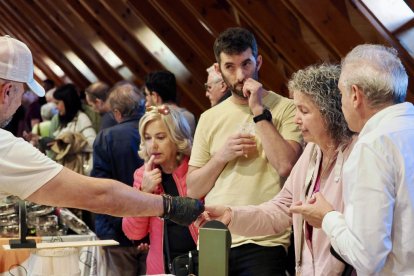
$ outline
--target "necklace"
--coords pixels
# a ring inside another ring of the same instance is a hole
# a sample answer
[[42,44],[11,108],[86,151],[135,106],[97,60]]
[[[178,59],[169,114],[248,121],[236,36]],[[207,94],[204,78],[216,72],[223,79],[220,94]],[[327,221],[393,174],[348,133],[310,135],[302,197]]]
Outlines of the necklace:
[[321,161],[321,165],[319,171],[321,172],[320,174],[318,173],[320,177],[319,176],[320,180],[321,181],[325,175],[329,170],[333,163],[333,161],[335,161],[338,154],[338,152],[336,149],[335,151],[329,158],[325,165],[324,166],[323,161],[324,159],[322,155]]

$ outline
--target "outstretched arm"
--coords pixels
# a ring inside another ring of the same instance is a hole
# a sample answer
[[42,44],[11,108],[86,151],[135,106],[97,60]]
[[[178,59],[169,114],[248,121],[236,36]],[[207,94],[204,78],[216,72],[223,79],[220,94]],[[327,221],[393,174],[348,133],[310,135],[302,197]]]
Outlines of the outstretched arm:
[[88,177],[76,173],[64,167],[62,171],[30,196],[28,198],[29,201],[51,206],[70,207],[84,209],[98,213],[109,214],[115,216],[161,216],[163,213],[163,205],[161,196],[143,193],[129,186],[115,180]]
[[286,230],[292,223],[291,214],[290,216],[289,208],[292,201],[292,183],[289,178],[280,193],[270,200],[266,202],[256,206],[251,205],[247,206],[242,206],[232,207],[215,205],[217,206],[206,206],[206,211],[197,219],[196,224],[201,226],[208,221],[213,220],[218,220],[228,226],[230,231],[233,233],[245,236],[268,235],[277,234]]
[[141,192],[133,188],[111,179],[100,179],[84,176],[76,173],[64,167],[57,175],[28,197],[27,199],[33,202],[46,205],[62,207],[71,207],[83,209],[98,213],[108,214],[114,216],[161,216],[172,220],[180,224],[187,225],[194,221],[204,210],[204,207],[200,201],[188,198],[174,197],[165,197]]

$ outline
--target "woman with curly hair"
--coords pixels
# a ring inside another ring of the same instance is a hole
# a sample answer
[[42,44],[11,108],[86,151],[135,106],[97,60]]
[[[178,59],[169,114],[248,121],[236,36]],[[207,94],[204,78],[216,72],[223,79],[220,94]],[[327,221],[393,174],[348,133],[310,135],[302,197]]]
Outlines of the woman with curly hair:
[[296,110],[295,121],[298,125],[307,144],[302,155],[292,170],[281,191],[272,200],[257,206],[232,207],[218,206],[206,206],[206,211],[197,223],[202,224],[206,220],[219,220],[228,225],[231,232],[246,236],[269,235],[281,232],[293,224],[296,265],[296,272],[303,275],[341,275],[346,265],[330,253],[330,240],[321,229],[316,229],[304,222],[301,215],[290,213],[289,208],[294,203],[311,199],[314,193],[321,191],[336,210],[343,210],[344,206],[342,198],[342,167],[351,150],[354,141],[352,132],[348,128],[343,114],[341,110],[341,97],[338,87],[338,81],[340,73],[340,66],[323,64],[318,66],[311,66],[297,72],[292,77],[288,85],[290,92],[293,93]]
[[[138,154],[145,161],[144,165],[134,172],[134,187],[144,192],[155,194],[167,194],[173,196],[185,196],[187,192],[186,179],[189,157],[191,151],[192,139],[190,127],[185,118],[174,106],[168,105],[146,107],[147,111],[139,121],[139,132],[141,139],[140,148]],[[147,259],[147,274],[159,274],[170,273],[170,264],[175,257],[196,249],[196,243],[198,235],[198,230],[193,224],[188,227],[181,226],[171,221],[162,219],[158,217],[147,217],[133,218],[123,218],[122,228],[126,236],[132,240],[141,240],[149,234],[150,244]],[[148,245],[142,243],[138,249],[148,249]]]

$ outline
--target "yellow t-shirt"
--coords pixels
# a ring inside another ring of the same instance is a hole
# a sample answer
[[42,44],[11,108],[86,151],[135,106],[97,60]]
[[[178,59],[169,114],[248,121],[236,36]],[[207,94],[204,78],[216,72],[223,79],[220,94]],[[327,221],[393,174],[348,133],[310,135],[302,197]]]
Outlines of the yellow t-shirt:
[[[257,205],[272,199],[281,189],[284,181],[268,161],[258,136],[256,134],[257,153],[237,158],[229,162],[225,167],[212,188],[205,198],[206,205],[225,205],[234,206]],[[208,110],[201,115],[195,134],[194,143],[189,164],[196,167],[203,167],[210,159],[224,144],[229,136],[240,131],[241,124],[249,124],[254,129],[253,115],[248,105],[236,105],[230,98]],[[294,121],[295,109],[292,100],[271,92],[263,98],[263,104],[271,111],[274,125],[284,139],[303,143],[300,132]],[[248,243],[253,243],[264,246],[289,245],[289,230],[280,235],[248,237],[232,234],[232,247]]]

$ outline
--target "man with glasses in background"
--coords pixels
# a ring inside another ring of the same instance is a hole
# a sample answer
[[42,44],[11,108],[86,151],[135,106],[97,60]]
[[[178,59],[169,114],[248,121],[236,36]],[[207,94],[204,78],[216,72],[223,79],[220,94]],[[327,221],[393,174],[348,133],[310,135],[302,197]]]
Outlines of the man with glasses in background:
[[211,104],[211,108],[212,107],[223,101],[229,97],[231,96],[231,91],[229,90],[220,73],[216,71],[214,67],[214,63],[212,66],[206,69],[208,76],[207,81],[204,85],[206,93],[206,97],[210,100]]

